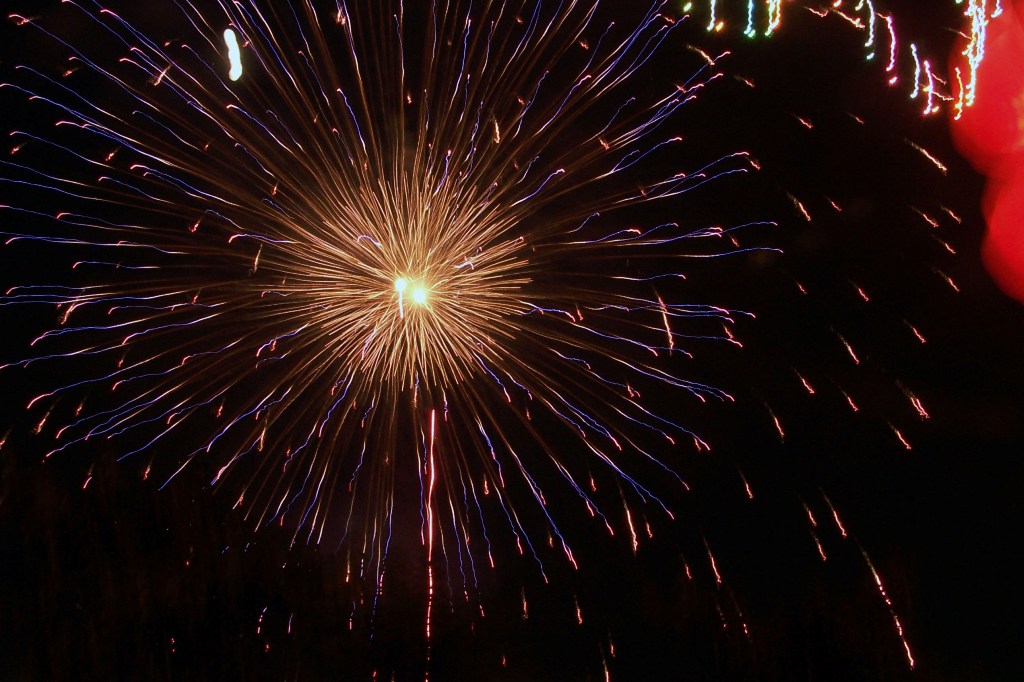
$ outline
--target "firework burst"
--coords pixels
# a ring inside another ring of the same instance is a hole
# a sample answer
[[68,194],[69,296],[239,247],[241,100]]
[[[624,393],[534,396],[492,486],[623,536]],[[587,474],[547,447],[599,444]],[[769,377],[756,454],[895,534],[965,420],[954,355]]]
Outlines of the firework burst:
[[[784,22],[781,2],[662,3],[627,10],[615,2],[183,1],[143,9],[78,0],[38,19],[25,13],[11,15],[19,64],[0,73],[0,108],[10,151],[0,162],[1,316],[9,337],[30,337],[0,358],[0,380],[13,394],[30,385],[25,419],[31,456],[72,460],[84,452],[112,453],[143,476],[188,496],[205,484],[248,519],[247,529],[281,526],[294,544],[340,544],[348,627],[365,611],[371,637],[379,635],[377,602],[408,579],[425,609],[428,675],[433,641],[464,596],[475,623],[489,579],[481,567],[512,567],[513,617],[531,621],[544,617],[529,582],[605,561],[601,548],[582,546],[592,533],[614,537],[603,547],[635,557],[677,534],[662,568],[715,591],[714,622],[749,644],[769,642],[731,588],[749,553],[730,553],[720,527],[694,511],[705,494],[716,519],[732,493],[749,511],[751,523],[780,461],[732,461],[720,496],[702,475],[702,494],[681,496],[684,475],[701,475],[699,459],[687,456],[709,448],[692,427],[705,401],[731,402],[707,377],[757,393],[758,372],[689,361],[710,345],[717,360],[738,345],[740,311],[696,302],[732,273],[720,257],[759,251],[769,223],[721,224],[722,215],[747,214],[682,195],[759,165],[719,128],[712,144],[689,126],[692,103],[719,77],[719,57],[683,44],[681,25],[703,36],[747,25],[746,36],[781,33],[782,27],[842,21],[865,35],[853,50],[886,65],[884,74],[932,114],[944,103],[956,116],[971,104],[986,26],[1001,11],[998,3],[967,2],[966,65],[946,82],[897,21],[871,2],[794,3],[806,23]],[[810,418],[806,400],[830,411],[871,414],[900,455],[921,437],[907,424],[931,417],[913,383],[884,377],[889,390],[895,382],[903,418],[833,365],[823,374],[802,354],[813,345],[839,354],[847,368],[877,362],[877,344],[843,318],[828,333],[794,345],[766,343],[771,358],[743,353],[745,363],[783,367],[741,428],[768,435],[791,449]],[[872,546],[870,555],[845,521],[850,503],[829,484],[800,486],[796,528],[814,562],[845,553],[869,571],[864,577],[901,645],[905,666],[916,661],[904,632],[906,590]],[[859,212],[853,192],[783,183],[787,200],[776,212],[801,225],[833,226]],[[785,283],[824,308],[853,297],[865,318],[876,319],[880,283],[851,276],[832,300],[797,272]],[[600,640],[603,673],[615,655],[612,618],[586,616],[588,570],[570,580],[574,622]],[[945,206],[910,207],[940,245],[939,224],[961,219]],[[255,633],[262,638],[277,620],[291,636],[294,613],[261,603]],[[806,113],[783,115],[807,146],[829,122]],[[908,141],[916,162],[946,173],[939,155]],[[79,482],[92,504],[104,478],[94,465]],[[768,290],[743,293],[774,314],[785,306]],[[853,113],[830,138],[868,127]],[[899,313],[915,348],[926,340],[921,330]],[[25,441],[0,430],[5,455]],[[664,534],[658,517],[687,516]],[[781,405],[786,390],[800,393],[799,408]],[[887,246],[872,242],[870,271]],[[959,290],[953,279],[934,267],[946,290]],[[728,85],[755,93],[753,78]],[[831,63],[812,79],[832,82]],[[296,633],[316,620],[300,612]],[[809,326],[801,316],[780,334]]]
[[[458,554],[460,567],[490,554],[489,518],[501,518],[522,552],[543,560],[531,537],[543,532],[575,564],[545,491],[553,477],[602,525],[638,534],[631,503],[667,509],[634,473],[652,465],[672,472],[664,453],[679,447],[707,448],[676,409],[669,414],[644,401],[644,391],[670,389],[697,399],[729,399],[727,393],[680,376],[678,360],[698,338],[730,341],[734,311],[685,302],[684,260],[742,252],[737,228],[685,223],[673,212],[630,208],[661,205],[719,177],[750,169],[744,152],[689,165],[675,120],[716,75],[715,59],[692,51],[693,76],[646,95],[629,89],[679,23],[663,2],[636,14],[629,30],[603,18],[599,3],[436,3],[410,10],[403,2],[272,5],[260,3],[179,4],[166,39],[137,27],[150,21],[85,1],[62,8],[110,43],[87,47],[28,16],[11,20],[71,55],[61,73],[20,65],[2,90],[25,103],[37,121],[12,131],[3,180],[16,194],[4,207],[7,254],[26,244],[40,245],[69,271],[9,289],[0,302],[11,319],[27,306],[57,307],[60,323],[31,340],[32,355],[5,363],[4,373],[44,361],[61,377],[27,404],[51,458],[90,440],[109,439],[121,459],[142,461],[169,482],[182,471],[201,468],[215,487],[229,480],[253,525],[292,525],[297,539],[319,542],[332,522],[365,559],[359,564],[379,582],[397,512],[409,497],[402,471],[416,473],[423,545]],[[603,468],[618,481],[610,498],[596,483]],[[520,509],[531,498],[542,515],[523,521]],[[173,465],[150,453],[179,452]]]

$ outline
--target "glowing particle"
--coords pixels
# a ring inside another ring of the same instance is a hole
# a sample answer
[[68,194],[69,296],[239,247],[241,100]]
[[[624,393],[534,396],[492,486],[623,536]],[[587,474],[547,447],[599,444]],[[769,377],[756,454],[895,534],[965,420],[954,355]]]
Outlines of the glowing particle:
[[228,56],[230,65],[229,78],[233,81],[237,81],[242,75],[242,67],[240,50],[236,35],[233,29],[229,28],[224,31],[223,36],[228,49]]

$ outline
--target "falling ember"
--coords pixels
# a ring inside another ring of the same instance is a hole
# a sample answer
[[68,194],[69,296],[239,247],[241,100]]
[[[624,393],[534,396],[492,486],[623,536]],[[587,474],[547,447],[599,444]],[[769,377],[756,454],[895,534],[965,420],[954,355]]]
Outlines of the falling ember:
[[706,538],[705,537],[704,543],[709,561],[710,567],[715,578],[716,584],[720,586],[722,583],[722,578],[719,572],[716,560],[711,550]]
[[816,546],[819,555],[822,561],[827,561],[828,558],[826,554],[823,546],[818,536],[814,531],[810,531],[810,534]]
[[904,632],[903,626],[895,610],[893,603],[885,589],[883,582],[866,552],[861,547],[861,553],[871,573],[876,586],[891,615],[897,633],[903,646],[906,658],[910,669],[914,669],[916,663]]
[[754,494],[751,485],[744,474],[741,469],[739,473],[744,486],[744,489],[748,499],[748,500],[754,501]]
[[908,327],[916,339],[922,344],[928,343],[926,337],[922,334],[918,328],[909,322],[904,319],[904,324]]
[[812,527],[817,527],[817,522],[810,507],[805,503],[807,502],[802,502],[802,505],[808,517],[808,519]]
[[837,335],[846,351],[853,361],[855,365],[860,365],[860,360],[853,348],[845,338],[841,335]]
[[635,555],[639,546],[639,542],[636,530],[634,524],[631,511],[628,506],[624,504],[625,514],[627,521],[627,525],[630,533],[631,543],[631,547],[634,554]]
[[791,202],[804,219],[808,222],[812,222],[812,217],[802,202],[793,195],[789,194],[789,198]]
[[838,513],[828,496],[822,492],[822,495],[831,512],[833,519],[843,538],[847,538],[847,532],[839,517]]
[[769,406],[768,411],[771,418],[776,431],[778,433],[780,440],[785,440],[785,433],[782,426],[781,422],[776,414],[775,414]]
[[890,423],[890,427],[896,437],[905,450],[911,450],[912,446],[900,430],[891,424]]
[[898,384],[903,393],[908,399],[916,412],[921,419],[924,420],[930,419],[930,416],[921,400],[912,392],[904,386]]

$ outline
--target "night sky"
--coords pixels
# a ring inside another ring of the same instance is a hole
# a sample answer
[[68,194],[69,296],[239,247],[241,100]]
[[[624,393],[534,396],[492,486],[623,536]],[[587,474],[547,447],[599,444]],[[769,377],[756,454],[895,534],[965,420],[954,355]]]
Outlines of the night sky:
[[[924,119],[903,86],[888,88],[881,64],[864,62],[863,35],[834,17],[826,20],[788,5],[780,34],[747,42],[736,28],[710,37],[696,21],[667,45],[631,86],[641,89],[692,60],[687,41],[710,53],[733,52],[720,66],[725,74],[677,123],[696,159],[746,149],[758,160],[762,172],[721,181],[672,205],[694,223],[776,220],[778,227],[754,231],[745,245],[779,247],[693,266],[686,284],[695,299],[756,314],[736,327],[744,348],[699,344],[693,360],[678,360],[685,376],[728,390],[737,402],[705,405],[687,413],[713,451],[686,457],[681,467],[690,492],[651,468],[651,485],[669,500],[677,519],[644,509],[654,537],[642,536],[638,551],[591,520],[574,494],[551,481],[549,502],[568,518],[579,570],[550,553],[547,583],[506,532],[495,532],[496,570],[480,567],[478,595],[464,601],[456,572],[437,593],[429,669],[431,680],[601,680],[718,680],[1003,680],[1021,677],[1017,547],[1023,532],[1019,487],[1024,478],[1024,310],[992,283],[980,261],[982,179],[958,156],[949,138],[946,113]],[[290,528],[253,528],[202,472],[189,470],[161,491],[162,478],[140,476],[148,461],[160,463],[163,445],[143,460],[120,462],[113,442],[88,442],[44,463],[45,445],[32,432],[42,413],[24,407],[58,369],[41,363],[0,372],[0,605],[0,679],[423,680],[428,653],[424,633],[426,566],[417,526],[397,530],[387,569],[385,594],[373,605],[373,587],[345,581],[346,564],[358,550],[336,539],[290,547]],[[891,2],[907,38],[943,62],[959,20],[952,1],[933,11]],[[0,306],[0,364],[25,357],[30,340],[56,323],[52,306]],[[7,286],[46,279],[57,263],[42,245],[0,246],[0,282]],[[18,82],[15,63],[58,69],[60,61],[7,22],[0,34],[0,82]],[[0,126],[6,132],[35,123],[23,96],[0,89]],[[1,169],[0,206],[37,199],[10,183]],[[57,3],[20,3],[14,11],[51,16]],[[897,614],[916,664],[911,671],[892,613]],[[944,175],[910,143],[926,149],[949,167]],[[920,419],[907,393],[919,398],[930,418]],[[869,568],[873,565],[893,606],[888,607]],[[0,230],[12,229],[10,211],[0,211]],[[420,492],[412,479],[406,502],[414,506]],[[841,536],[828,505],[836,509],[848,537]],[[851,411],[841,389],[856,397],[860,411]],[[942,219],[939,229],[930,227],[919,212]],[[668,409],[676,395],[651,398]]]

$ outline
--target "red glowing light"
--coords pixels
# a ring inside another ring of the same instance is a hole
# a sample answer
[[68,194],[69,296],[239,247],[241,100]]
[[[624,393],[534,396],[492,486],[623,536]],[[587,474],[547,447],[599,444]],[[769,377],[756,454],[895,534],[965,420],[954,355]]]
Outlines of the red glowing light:
[[[953,137],[961,153],[989,178],[984,209],[988,229],[982,248],[983,260],[992,277],[1005,293],[1024,302],[1024,226],[1019,217],[1024,214],[1024,66],[1024,0],[1018,0],[1004,7],[1002,17],[988,22],[984,44],[985,57],[978,70],[974,103],[960,112],[954,110]],[[955,82],[967,73],[966,58],[963,54],[966,42],[954,47],[950,67]]]

